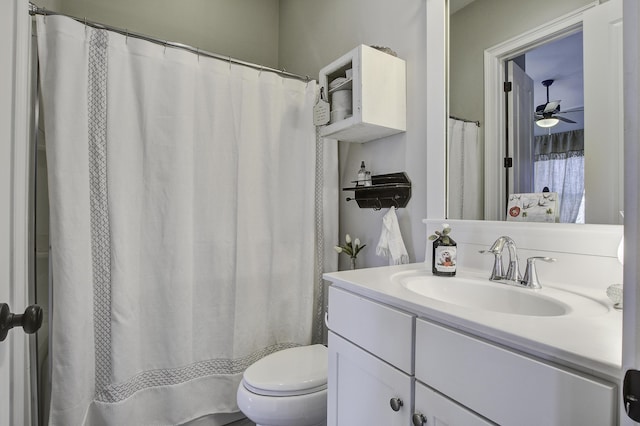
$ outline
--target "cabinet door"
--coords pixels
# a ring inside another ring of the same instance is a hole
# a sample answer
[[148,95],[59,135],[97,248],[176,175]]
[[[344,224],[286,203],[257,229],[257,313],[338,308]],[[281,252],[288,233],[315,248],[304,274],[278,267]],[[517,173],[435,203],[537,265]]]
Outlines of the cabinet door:
[[472,426],[488,426],[495,424],[488,421],[451,400],[434,391],[421,383],[416,381],[415,388],[415,408],[414,412],[413,425],[421,425]]
[[[329,333],[328,412],[327,426],[381,425],[390,426],[400,425],[405,426],[409,424],[412,411],[412,378],[332,332]],[[392,399],[396,406],[397,412],[392,407]]]

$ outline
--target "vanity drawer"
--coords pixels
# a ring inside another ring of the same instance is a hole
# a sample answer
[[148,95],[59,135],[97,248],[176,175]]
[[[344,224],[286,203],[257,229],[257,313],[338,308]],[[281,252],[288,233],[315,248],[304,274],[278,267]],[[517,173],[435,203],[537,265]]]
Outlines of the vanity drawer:
[[612,384],[571,371],[525,356],[433,323],[418,319],[416,323],[416,378],[461,404],[489,419],[500,424],[535,425],[616,425],[616,386]]
[[413,350],[414,316],[371,300],[332,286],[329,290],[329,329],[410,375],[413,374]]

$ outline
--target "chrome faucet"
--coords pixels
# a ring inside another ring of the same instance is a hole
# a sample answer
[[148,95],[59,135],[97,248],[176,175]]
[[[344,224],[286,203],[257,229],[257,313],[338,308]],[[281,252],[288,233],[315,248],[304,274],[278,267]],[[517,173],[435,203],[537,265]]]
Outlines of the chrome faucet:
[[[516,244],[514,240],[507,236],[500,236],[492,245],[488,250],[482,250],[479,252],[494,254],[495,258],[490,280],[513,285],[534,289],[538,289],[542,288],[538,279],[535,267],[535,260],[541,260],[548,262],[556,262],[555,258],[537,256],[528,258],[524,277],[520,274],[519,267],[519,263]],[[509,265],[505,274],[502,259],[502,254],[505,247],[508,249],[509,257]]]
[[[520,281],[522,277],[519,271],[519,266],[516,243],[513,239],[507,236],[501,236],[494,242],[488,252],[495,255],[494,267],[490,278],[491,280],[500,281],[506,280],[514,283]],[[504,268],[502,262],[502,254],[505,247],[508,249],[509,257],[509,262],[506,274],[503,272]]]

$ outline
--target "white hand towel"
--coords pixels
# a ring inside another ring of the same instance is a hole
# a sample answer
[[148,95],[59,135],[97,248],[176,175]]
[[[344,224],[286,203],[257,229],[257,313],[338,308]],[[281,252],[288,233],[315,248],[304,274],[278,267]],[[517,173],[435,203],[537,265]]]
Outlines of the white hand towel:
[[389,256],[389,265],[409,264],[409,257],[404,244],[401,234],[397,218],[395,211],[395,207],[391,207],[383,218],[383,225],[382,230],[376,251],[376,254],[380,256]]

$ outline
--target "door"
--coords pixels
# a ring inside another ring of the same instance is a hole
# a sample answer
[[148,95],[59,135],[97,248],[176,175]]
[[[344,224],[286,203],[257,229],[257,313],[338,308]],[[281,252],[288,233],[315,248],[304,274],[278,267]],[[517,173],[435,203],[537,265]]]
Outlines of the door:
[[[30,161],[29,138],[30,124],[29,81],[30,19],[28,13],[28,2],[24,0],[8,0],[0,2],[0,87],[0,176],[0,303],[8,303],[13,313],[22,313],[28,304],[29,238],[30,233],[28,188],[30,179]],[[19,426],[31,424],[29,353],[28,349],[30,340],[22,331],[13,329],[5,340],[0,343],[0,426],[11,425]]]
[[328,409],[327,426],[371,425],[402,426],[410,424],[410,418],[412,410],[412,378],[330,331],[329,336],[329,345]]
[[[638,24],[640,20],[640,6],[636,0],[624,0],[623,6],[624,26],[624,85],[625,89],[624,112],[625,123],[624,138],[624,157],[625,179],[624,197],[625,209],[625,221],[624,235],[625,247],[623,333],[623,347],[622,360],[623,372],[630,369],[640,370],[640,316],[640,293],[638,287],[640,279],[640,271],[638,267],[640,235],[640,200],[637,184],[640,180],[638,169],[640,162],[640,71],[640,46],[638,42],[640,35]],[[620,425],[629,426],[636,424],[625,414],[623,404],[620,402]]]
[[[507,94],[507,121],[508,125],[507,140],[507,156],[513,159],[513,167],[507,168],[507,195],[515,193],[528,193],[533,192],[534,177],[533,172],[533,121],[534,113],[533,80],[513,61],[508,61],[507,66],[507,80],[511,83],[511,87]],[[506,204],[502,212],[503,218],[506,211]]]
[[584,146],[585,156],[585,217],[586,223],[622,224],[622,218],[619,212],[624,209],[623,204],[624,172],[623,161],[623,97],[619,95],[626,92],[623,88],[623,29],[622,0],[611,0],[584,12],[583,28],[584,62],[584,112],[585,134]]

